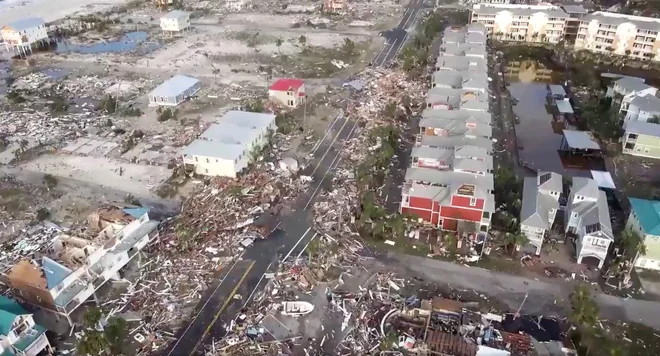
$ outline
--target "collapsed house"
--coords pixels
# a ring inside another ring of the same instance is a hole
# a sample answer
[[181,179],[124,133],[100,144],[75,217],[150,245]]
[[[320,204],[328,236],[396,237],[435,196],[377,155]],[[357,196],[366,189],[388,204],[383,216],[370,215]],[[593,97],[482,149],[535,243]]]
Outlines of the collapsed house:
[[[61,232],[43,246],[23,249],[23,254],[14,256],[15,260],[5,265],[0,275],[0,279],[12,288],[13,295],[19,300],[46,310],[64,318],[72,325],[71,314],[91,298],[97,300],[96,291],[108,281],[121,279],[121,270],[136,257],[141,258],[140,252],[150,243],[158,238],[158,221],[150,220],[147,208],[135,208],[123,209],[115,208],[101,211],[90,219],[93,223],[86,235],[77,235]],[[98,232],[94,231],[96,227],[101,228]]]

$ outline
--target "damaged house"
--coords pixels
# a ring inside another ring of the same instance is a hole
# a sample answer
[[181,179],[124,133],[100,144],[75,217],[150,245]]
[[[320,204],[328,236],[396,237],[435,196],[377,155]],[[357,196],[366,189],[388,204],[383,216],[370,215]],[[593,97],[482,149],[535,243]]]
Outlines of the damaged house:
[[606,193],[600,190],[596,181],[590,178],[574,177],[572,186],[565,211],[565,217],[566,233],[574,236],[575,243],[577,263],[585,263],[602,268],[606,259],[609,247],[614,239]]
[[52,240],[43,256],[25,256],[13,265],[6,266],[2,274],[2,280],[13,288],[13,294],[18,299],[66,318],[72,326],[71,314],[79,307],[91,298],[96,299],[95,292],[108,281],[121,279],[120,271],[150,243],[158,238],[158,221],[150,220],[147,208],[123,209],[124,215],[131,215],[130,223],[112,222],[101,223],[105,219],[99,218],[99,223],[105,227],[95,235],[76,236],[62,233]]
[[524,249],[539,255],[545,238],[547,234],[551,229],[554,223],[559,207],[559,200],[563,187],[563,183],[562,176],[553,172],[539,172],[536,177],[526,177],[524,181],[522,201],[520,217],[521,231],[529,240],[530,245]]
[[35,323],[31,313],[27,312],[23,307],[14,300],[8,298],[0,295],[0,355],[7,356],[11,355],[28,356],[37,355],[45,351],[51,355],[53,351],[47,337],[45,328]]

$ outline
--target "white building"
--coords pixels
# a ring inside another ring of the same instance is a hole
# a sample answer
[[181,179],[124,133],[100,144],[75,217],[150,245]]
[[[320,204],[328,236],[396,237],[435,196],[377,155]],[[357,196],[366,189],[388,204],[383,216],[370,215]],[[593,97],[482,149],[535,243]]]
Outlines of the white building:
[[584,16],[581,20],[575,45],[575,49],[583,49],[595,52],[628,56],[644,60],[660,60],[660,19],[607,12],[595,12]]
[[32,314],[28,312],[19,304],[15,301],[4,296],[0,295],[0,355],[18,355],[23,356],[30,355],[36,355],[45,350],[49,354],[53,352],[46,334],[46,329],[40,325],[35,323]]
[[247,7],[249,3],[249,0],[226,0],[225,4],[225,8],[232,11],[239,11]]
[[657,97],[657,89],[652,87],[641,91],[629,94],[624,97],[619,111],[625,114],[624,118],[625,122],[632,121],[636,121],[647,122],[655,116],[660,116],[660,98]]
[[149,106],[176,106],[195,94],[201,89],[201,85],[200,81],[194,78],[182,75],[176,75],[155,88],[149,95]]
[[596,181],[592,179],[581,177],[574,177],[573,182],[565,211],[566,232],[575,235],[576,258],[578,263],[583,263],[585,258],[596,260],[597,268],[602,268],[607,256],[609,246],[614,240],[606,194],[600,190]]
[[561,7],[552,5],[500,4],[478,4],[473,6],[470,15],[470,23],[480,23],[485,25],[488,33],[503,40],[534,42],[545,42],[556,43],[563,39],[566,22],[570,17]]
[[96,291],[108,281],[121,279],[120,271],[150,243],[158,238],[158,221],[150,220],[147,208],[129,209],[132,220],[126,224],[110,223],[93,239],[61,233],[52,243],[50,257],[43,256],[38,267],[30,259],[23,259],[2,274],[10,286],[14,288],[15,297],[64,317],[72,326],[71,314],[91,298],[96,299]]
[[647,269],[660,270],[660,201],[634,198],[630,198],[631,210],[627,223],[626,228],[640,235],[646,248],[646,253],[643,255],[636,256],[634,266]]
[[529,239],[531,247],[536,255],[540,254],[546,233],[550,231],[554,223],[559,207],[559,198],[563,190],[563,183],[562,176],[553,172],[539,172],[537,177],[525,177],[524,184],[520,217],[521,227],[521,232]]
[[32,52],[33,45],[43,45],[48,43],[48,35],[45,23],[41,18],[32,17],[19,20],[11,23],[3,27],[0,32],[5,43],[6,49],[22,55],[26,55]]
[[257,153],[270,137],[270,132],[274,133],[277,129],[275,119],[276,115],[238,111],[230,111],[212,125],[197,139],[183,150],[183,160],[187,169],[197,174],[211,176],[222,176],[235,178],[237,174],[247,167]]
[[182,32],[190,28],[190,13],[183,11],[178,10],[174,10],[164,15],[166,16],[161,17],[160,22],[161,29],[165,32],[174,33]]

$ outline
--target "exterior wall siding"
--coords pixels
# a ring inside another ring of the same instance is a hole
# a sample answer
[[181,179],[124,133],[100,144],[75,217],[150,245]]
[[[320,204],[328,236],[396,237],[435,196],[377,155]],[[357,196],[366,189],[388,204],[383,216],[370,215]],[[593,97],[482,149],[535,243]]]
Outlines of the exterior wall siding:
[[471,209],[476,209],[483,210],[484,206],[484,199],[476,199],[476,204],[471,206],[470,201],[471,203],[471,197],[462,196],[454,195],[452,198],[451,202],[452,206],[457,207],[463,207]]
[[443,218],[448,218],[460,220],[466,220],[476,222],[480,222],[482,215],[482,211],[455,207],[451,207],[443,206],[440,210],[440,216]]

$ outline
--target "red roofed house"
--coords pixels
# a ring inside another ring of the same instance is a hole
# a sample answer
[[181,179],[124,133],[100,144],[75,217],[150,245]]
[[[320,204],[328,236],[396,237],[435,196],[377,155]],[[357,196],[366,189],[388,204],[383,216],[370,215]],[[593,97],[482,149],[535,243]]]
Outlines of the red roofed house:
[[279,79],[270,86],[269,91],[269,97],[276,100],[289,107],[294,108],[303,103],[306,99],[304,81],[297,79]]

